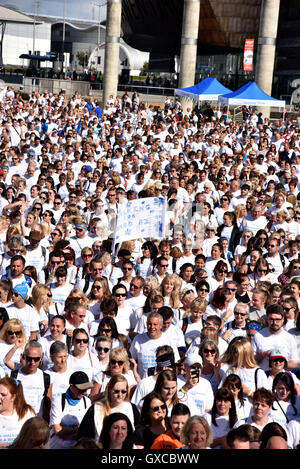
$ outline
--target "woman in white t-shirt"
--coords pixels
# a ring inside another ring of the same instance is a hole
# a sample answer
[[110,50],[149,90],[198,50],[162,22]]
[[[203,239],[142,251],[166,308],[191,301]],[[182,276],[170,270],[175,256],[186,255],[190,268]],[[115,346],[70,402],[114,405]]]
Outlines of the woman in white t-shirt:
[[0,448],[4,448],[10,445],[18,435],[24,423],[30,418],[35,416],[35,413],[32,407],[26,403],[21,382],[13,378],[6,376],[0,380]]
[[64,306],[66,300],[71,291],[73,290],[74,286],[67,283],[67,269],[63,266],[59,266],[56,270],[55,275],[56,281],[50,284],[49,286],[51,290],[53,302],[58,304]]
[[233,394],[227,388],[222,388],[217,390],[215,395],[214,402],[211,412],[209,414],[205,414],[205,417],[209,424],[212,432],[213,441],[210,448],[219,449],[228,449],[226,438],[227,433],[232,429],[237,420],[237,416],[236,411],[234,398]]
[[20,320],[14,318],[7,321],[4,325],[0,332],[0,366],[3,370],[3,374],[9,376],[12,370],[5,364],[4,359],[11,350],[11,355],[10,360],[20,366],[21,355],[27,341],[26,335],[22,324]]
[[126,378],[128,385],[130,391],[137,383],[141,381],[141,379],[137,371],[137,365],[134,359],[129,359],[127,351],[124,347],[117,347],[112,349],[109,353],[109,361],[107,367],[103,370],[100,371],[95,375],[93,380],[94,386],[90,396],[92,402],[104,396],[105,390],[108,383],[113,376],[120,374]]
[[261,388],[267,388],[268,386],[267,376],[263,370],[259,368],[255,360],[251,344],[248,338],[236,337],[230,343],[227,351],[223,357],[222,362],[226,364],[220,369],[221,382],[218,387],[222,387],[223,383],[228,375],[233,373],[239,376],[242,382],[243,393],[248,397],[251,397],[256,389]]
[[238,420],[249,417],[252,412],[252,404],[249,398],[245,397],[243,391],[242,384],[241,380],[239,376],[235,374],[229,374],[226,378],[223,384],[223,388],[229,389],[234,396],[235,406],[236,406],[237,418]]
[[89,341],[89,337],[84,328],[78,328],[73,331],[72,344],[73,348],[70,352],[67,363],[68,367],[76,371],[84,371],[88,375],[89,381],[92,381],[93,377],[99,370],[99,361],[96,355],[88,349]]

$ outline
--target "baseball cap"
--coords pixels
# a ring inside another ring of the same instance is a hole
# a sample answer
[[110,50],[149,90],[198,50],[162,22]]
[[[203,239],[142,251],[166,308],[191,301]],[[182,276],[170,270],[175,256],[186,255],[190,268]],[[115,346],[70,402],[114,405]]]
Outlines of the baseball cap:
[[275,347],[271,352],[269,357],[270,359],[281,358],[285,359],[287,362],[287,354],[285,350],[279,347]]
[[75,372],[70,376],[69,383],[75,386],[80,390],[85,390],[93,388],[93,383],[89,381],[87,374],[81,371],[76,371],[78,372]]

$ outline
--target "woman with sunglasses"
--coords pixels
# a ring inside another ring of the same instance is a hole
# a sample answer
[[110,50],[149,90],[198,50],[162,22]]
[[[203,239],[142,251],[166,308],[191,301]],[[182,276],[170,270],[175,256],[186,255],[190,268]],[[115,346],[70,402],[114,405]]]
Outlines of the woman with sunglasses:
[[22,382],[7,376],[0,379],[0,449],[6,448],[12,443],[19,434],[25,422],[30,418],[35,417],[35,413],[32,407],[26,403],[24,396]]
[[103,422],[105,417],[114,413],[120,412],[126,415],[129,419],[134,430],[139,422],[140,418],[139,412],[136,406],[129,401],[128,390],[128,384],[126,378],[119,374],[116,375],[111,377],[106,387],[105,397],[93,403],[86,413],[79,427],[77,438],[86,437],[92,438],[98,441],[103,427]]
[[225,323],[220,333],[221,337],[229,343],[233,338],[237,336],[242,337],[247,337],[247,332],[246,328],[249,316],[250,310],[249,305],[245,303],[237,303],[234,307],[233,314],[234,312],[234,319]]
[[253,271],[249,276],[249,280],[252,287],[253,288],[257,287],[258,282],[264,282],[264,281],[272,283],[277,283],[276,278],[270,271],[269,264],[267,260],[261,257],[258,260],[255,264]]
[[212,387],[214,394],[218,388],[219,380],[219,359],[220,355],[218,346],[215,341],[209,338],[204,338],[201,342],[199,348],[199,352],[198,352],[202,359],[202,363],[201,376],[209,381]]
[[[5,364],[4,359],[6,357],[6,362],[12,360],[13,368],[17,364],[21,364],[21,356],[27,341],[24,329],[22,324],[19,319],[9,319],[4,325],[0,332],[0,372],[3,376],[6,375],[10,375],[11,367]],[[11,352],[9,356],[7,358],[7,353]]]
[[290,374],[293,379],[295,387],[295,393],[300,396],[300,383],[295,373],[290,373],[287,369],[287,360],[286,356],[287,354],[284,348],[280,347],[276,347],[278,348],[272,350],[269,356],[269,369],[265,371],[268,379],[269,385],[268,389],[272,390],[274,380],[276,376],[280,373],[286,372]]
[[223,260],[219,260],[216,264],[213,270],[213,276],[207,281],[209,282],[211,291],[215,291],[220,285],[220,288],[223,284],[228,278],[228,267],[227,263]]
[[257,364],[250,341],[245,337],[241,337],[237,336],[231,341],[227,350],[222,358],[223,367],[221,365],[220,372],[221,381],[219,386],[221,387],[227,376],[232,373],[237,375],[241,378],[244,395],[250,398],[252,397],[255,390],[259,388],[267,388],[268,386],[267,377],[265,373]]
[[285,319],[285,323],[283,327],[284,329],[288,331],[296,326],[297,320],[299,313],[299,309],[298,302],[291,296],[286,298],[282,301],[282,306],[284,311]]
[[73,330],[72,343],[72,348],[69,353],[67,364],[68,368],[73,369],[73,371],[84,371],[88,375],[89,381],[92,381],[93,377],[99,370],[99,361],[97,357],[93,351],[89,350],[89,338],[88,334],[85,329],[81,328],[77,328]]
[[94,386],[90,397],[93,402],[104,396],[107,385],[111,378],[116,375],[121,375],[125,377],[128,383],[129,395],[131,395],[131,391],[135,388],[136,384],[141,381],[141,379],[137,372],[137,365],[135,361],[129,357],[127,352],[125,348],[121,346],[111,349],[109,353],[109,361],[107,366],[105,370],[99,372],[95,375],[93,380]]
[[88,293],[89,306],[89,310],[93,313],[95,320],[99,319],[101,315],[101,302],[112,297],[106,277],[100,277],[95,279],[92,286],[89,295]]
[[112,346],[112,341],[109,337],[103,336],[99,336],[96,340],[95,342],[94,349],[99,361],[99,372],[104,372],[107,368],[109,364],[109,356]]
[[126,336],[127,336],[131,328],[131,321],[130,319],[133,314],[133,309],[130,304],[125,302],[127,295],[127,288],[121,283],[114,286],[112,290],[112,296],[115,300],[118,306],[117,318],[118,324],[118,331]]
[[103,316],[104,316],[100,321],[97,331],[94,337],[94,340],[96,340],[98,336],[104,336],[109,337],[112,341],[112,348],[118,347],[123,345],[122,341],[121,341],[117,326],[115,321],[114,318],[108,315],[104,315],[104,311],[102,311]]
[[167,406],[163,398],[159,393],[153,391],[145,396],[143,403],[142,410],[141,408],[140,425],[135,429],[134,436],[134,441],[137,449],[150,449],[155,439],[160,435],[170,429],[168,424],[167,415]]
[[[284,270],[282,274],[278,276],[278,281],[281,285],[286,286],[290,283],[292,277],[299,275],[300,271],[300,259],[293,259]],[[296,244],[298,244],[297,241]]]

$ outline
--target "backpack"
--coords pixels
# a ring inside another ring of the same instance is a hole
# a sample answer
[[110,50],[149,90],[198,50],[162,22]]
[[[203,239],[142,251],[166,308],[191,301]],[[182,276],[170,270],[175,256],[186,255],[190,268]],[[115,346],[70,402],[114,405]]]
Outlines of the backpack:
[[[50,375],[47,373],[43,371],[44,389],[44,391],[43,398],[47,397],[48,390],[50,385]],[[19,371],[18,369],[11,371],[11,378],[13,378],[17,379],[17,376]]]
[[[283,268],[285,268],[286,264],[286,259],[283,255],[279,253],[281,263],[282,263]],[[268,257],[268,253],[265,253],[263,256],[263,258],[267,258]]]

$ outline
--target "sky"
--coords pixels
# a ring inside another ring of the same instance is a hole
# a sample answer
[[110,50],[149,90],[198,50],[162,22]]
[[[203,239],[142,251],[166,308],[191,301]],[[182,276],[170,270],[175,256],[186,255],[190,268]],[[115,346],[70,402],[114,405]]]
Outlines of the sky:
[[101,21],[105,19],[106,9],[106,0],[31,0],[0,0],[0,5],[8,8],[12,7],[22,12],[22,13],[33,14],[37,11],[37,14],[51,16],[64,17],[64,6],[65,4],[66,19],[71,18],[86,20],[93,20],[98,23],[99,17],[99,7],[96,5],[100,5],[100,13]]

